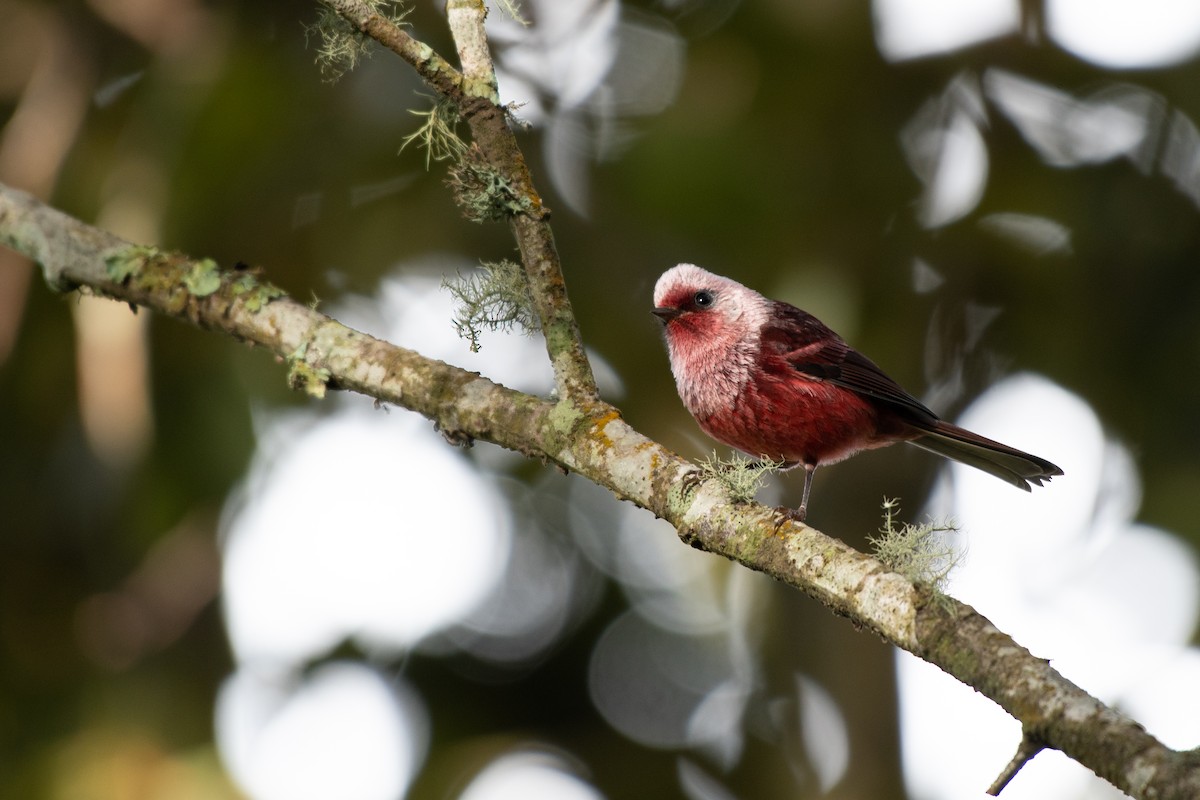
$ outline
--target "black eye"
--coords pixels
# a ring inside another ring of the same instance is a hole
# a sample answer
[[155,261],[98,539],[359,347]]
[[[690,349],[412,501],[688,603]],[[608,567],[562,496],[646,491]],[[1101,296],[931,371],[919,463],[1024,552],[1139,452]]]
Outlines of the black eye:
[[713,294],[706,290],[702,290],[695,293],[693,300],[696,306],[700,308],[706,308],[711,306],[715,299]]

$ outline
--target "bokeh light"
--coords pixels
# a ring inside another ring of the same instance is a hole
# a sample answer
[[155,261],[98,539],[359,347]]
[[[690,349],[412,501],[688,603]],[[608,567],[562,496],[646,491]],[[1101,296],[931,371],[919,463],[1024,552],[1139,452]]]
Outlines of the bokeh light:
[[[1053,480],[1055,491],[1020,495],[978,471],[955,465],[930,500],[928,511],[934,519],[952,519],[962,530],[951,541],[965,556],[950,576],[947,592],[974,607],[1037,656],[1049,659],[1065,677],[1106,702],[1131,712],[1126,698],[1138,697],[1136,719],[1153,732],[1169,733],[1178,748],[1200,745],[1200,718],[1179,713],[1200,703],[1200,652],[1187,646],[1200,610],[1200,575],[1194,555],[1176,537],[1133,521],[1140,498],[1139,479],[1127,450],[1106,437],[1097,416],[1080,398],[1038,376],[1016,375],[994,386],[965,411],[958,423],[984,434],[1053,458],[1067,474]],[[932,800],[967,797],[985,787],[1017,749],[1021,726],[988,700],[907,653],[897,653],[905,776],[911,795]],[[1005,796],[1066,800],[1118,796],[1114,789],[1060,753],[1047,751],[1025,766],[1005,792]],[[1037,416],[1013,416],[1012,408],[1037,408]],[[971,737],[946,737],[946,729],[971,730]]]
[[1188,0],[1143,0],[1133,3],[1122,0],[1048,0],[1045,6],[1047,32],[1054,41],[1075,55],[1102,66],[1117,69],[1160,67],[1193,58],[1200,49],[1200,6]]

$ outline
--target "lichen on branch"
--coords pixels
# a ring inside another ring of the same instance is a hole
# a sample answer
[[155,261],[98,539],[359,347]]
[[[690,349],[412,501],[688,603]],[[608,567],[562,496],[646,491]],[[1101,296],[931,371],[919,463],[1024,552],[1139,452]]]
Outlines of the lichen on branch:
[[482,262],[480,270],[465,276],[460,273],[455,279],[443,279],[443,285],[458,302],[453,323],[459,335],[468,341],[471,352],[478,352],[481,346],[480,337],[483,330],[500,331],[519,329],[528,334],[541,330],[525,275],[519,265],[506,259],[498,262]]
[[[360,59],[370,55],[373,39],[365,31],[350,24],[344,16],[327,7],[323,6],[318,9],[318,18],[316,22],[305,27],[306,38],[312,37],[319,39],[316,60],[327,81],[334,82],[356,67]],[[363,4],[395,26],[405,25],[404,20],[410,10],[404,6],[402,0],[362,0]]]
[[885,498],[882,504],[884,520],[878,535],[867,536],[879,561],[915,584],[925,584],[935,591],[935,596],[941,596],[951,571],[961,561],[963,554],[944,534],[957,532],[958,528],[948,522],[939,523],[927,522],[918,524],[898,522],[899,500]]

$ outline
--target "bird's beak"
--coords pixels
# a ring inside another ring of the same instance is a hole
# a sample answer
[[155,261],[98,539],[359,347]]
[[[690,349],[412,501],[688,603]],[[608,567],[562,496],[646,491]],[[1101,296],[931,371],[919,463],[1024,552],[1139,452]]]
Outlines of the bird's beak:
[[656,316],[665,324],[678,317],[682,312],[679,308],[657,307],[650,311]]

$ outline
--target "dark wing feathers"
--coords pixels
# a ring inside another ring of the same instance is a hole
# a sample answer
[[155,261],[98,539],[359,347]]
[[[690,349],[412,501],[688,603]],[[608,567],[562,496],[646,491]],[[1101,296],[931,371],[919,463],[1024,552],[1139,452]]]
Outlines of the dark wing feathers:
[[764,330],[763,347],[799,372],[846,388],[859,394],[885,402],[924,435],[911,440],[913,444],[944,456],[978,468],[1028,492],[1031,483],[1039,485],[1045,480],[1064,473],[1053,463],[945,422],[891,379],[873,362],[852,348],[834,332],[814,317],[786,303],[776,303],[772,313],[777,322]]
[[848,345],[843,339],[813,316],[789,304],[776,302],[773,317],[779,322],[768,327],[763,336],[764,346],[772,349],[787,361],[797,371],[888,403],[909,417],[920,427],[929,427],[938,419],[936,415],[884,373],[875,363]]

